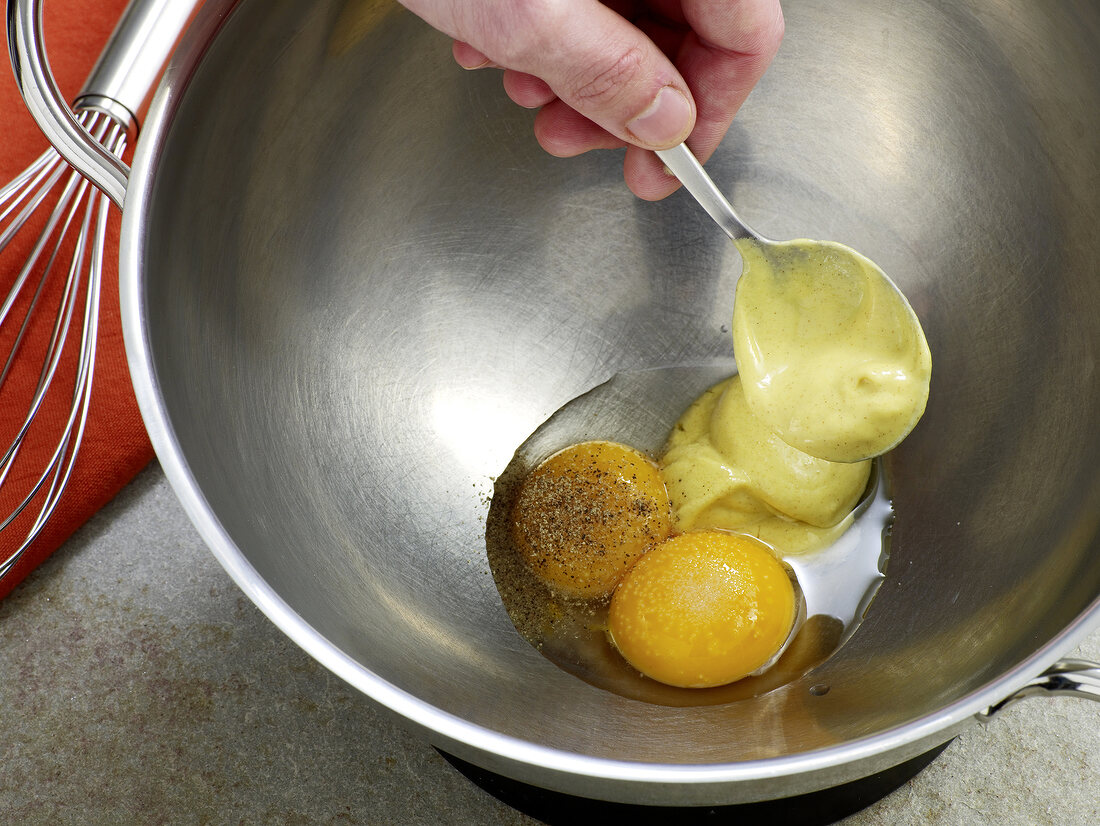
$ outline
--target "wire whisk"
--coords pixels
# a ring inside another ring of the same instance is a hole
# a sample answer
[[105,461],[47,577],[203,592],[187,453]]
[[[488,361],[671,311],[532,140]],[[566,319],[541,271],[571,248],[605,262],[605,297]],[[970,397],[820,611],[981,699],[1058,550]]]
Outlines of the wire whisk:
[[[92,394],[103,267],[110,200],[70,167],[52,147],[0,191],[0,262],[4,272],[18,272],[0,307],[0,355],[7,353],[0,372],[0,408],[27,412],[20,418],[17,414],[14,432],[0,433],[0,499],[4,511],[0,525],[3,547],[11,547],[6,537],[16,532],[15,546],[0,559],[0,578],[13,567],[50,519],[69,481],[85,431]],[[127,132],[124,126],[100,111],[79,111],[77,120],[110,152],[120,159],[126,149]],[[46,207],[51,211],[24,262],[9,269],[7,250],[15,237]],[[36,382],[13,382],[17,360],[41,365]],[[29,336],[35,318],[46,313],[55,320],[47,336]],[[55,405],[68,414],[61,416],[41,414]],[[43,346],[36,348],[34,338],[46,338]],[[50,455],[42,467],[43,451]]]
[[[62,100],[51,75],[43,41],[42,0],[8,0],[7,37],[15,78],[28,109],[54,145],[0,191],[0,290],[8,289],[0,309],[0,408],[0,526],[0,579],[10,572],[54,515],[73,474],[89,419],[99,327],[104,255],[111,207],[123,203],[129,171],[121,157],[137,133],[137,117],[178,40],[202,0],[130,0],[71,109]],[[104,179],[92,168],[107,160],[115,176]]]

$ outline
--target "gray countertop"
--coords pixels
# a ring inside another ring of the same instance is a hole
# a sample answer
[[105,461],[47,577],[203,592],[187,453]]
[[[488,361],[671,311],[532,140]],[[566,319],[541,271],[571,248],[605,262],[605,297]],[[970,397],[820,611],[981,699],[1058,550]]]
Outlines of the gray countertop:
[[[429,745],[414,737],[290,642],[243,596],[194,532],[158,467],[154,464],[0,605],[0,824],[160,824],[192,823],[333,824],[537,823],[467,781]],[[1020,703],[958,737],[932,765],[893,794],[843,822],[852,826],[876,824],[1100,824],[1100,705],[1076,700],[1042,699]],[[1095,632],[1075,655],[1100,662],[1100,632]]]

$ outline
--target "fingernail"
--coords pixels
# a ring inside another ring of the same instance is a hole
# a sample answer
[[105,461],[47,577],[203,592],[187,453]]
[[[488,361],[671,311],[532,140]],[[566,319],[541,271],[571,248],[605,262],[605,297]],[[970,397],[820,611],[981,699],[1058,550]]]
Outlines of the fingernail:
[[465,42],[456,40],[452,46],[452,54],[457,63],[464,69],[471,70],[482,68],[490,65],[491,61],[489,57]]
[[661,148],[670,147],[687,138],[691,117],[691,105],[686,96],[674,87],[667,86],[662,88],[649,106],[626,124],[626,129],[642,143]]
[[489,58],[485,58],[479,62],[475,60],[466,62],[460,62],[460,67],[467,70],[474,70],[484,68],[491,65],[491,61]]

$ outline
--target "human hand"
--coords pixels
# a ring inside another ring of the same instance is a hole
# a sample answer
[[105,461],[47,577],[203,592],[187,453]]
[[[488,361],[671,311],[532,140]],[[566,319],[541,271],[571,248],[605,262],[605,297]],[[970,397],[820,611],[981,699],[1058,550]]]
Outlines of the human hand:
[[457,0],[399,0],[411,11],[454,39],[453,56],[463,68],[502,67],[505,92],[517,105],[539,109],[533,128],[543,149],[559,157],[575,156],[592,149],[626,147],[624,177],[631,190],[646,200],[659,200],[674,191],[679,185],[651,150],[669,148],[685,140],[702,162],[711,155],[723,138],[739,108],[776,54],[785,26],[778,0]]

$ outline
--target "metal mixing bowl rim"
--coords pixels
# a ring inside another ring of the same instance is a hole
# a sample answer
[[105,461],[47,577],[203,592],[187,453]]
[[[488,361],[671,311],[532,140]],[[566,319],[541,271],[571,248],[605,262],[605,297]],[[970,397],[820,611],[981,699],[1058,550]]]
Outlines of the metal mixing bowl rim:
[[137,401],[160,464],[185,511],[212,552],[240,588],[290,639],[339,677],[380,704],[447,741],[524,764],[573,775],[653,784],[709,784],[776,778],[821,771],[891,753],[910,752],[896,762],[945,741],[982,712],[1006,698],[1083,641],[1100,622],[1100,598],[1044,646],[998,678],[934,712],[889,730],[835,746],[803,753],[732,763],[694,764],[647,763],[583,755],[539,745],[472,723],[422,700],[361,666],[313,628],[266,583],[220,524],[192,474],[174,432],[154,371],[143,293],[144,219],[153,201],[156,166],[163,148],[163,137],[194,68],[236,0],[206,3],[181,41],[152,102],[143,133],[136,146],[121,227],[119,262],[121,315],[127,355]]

